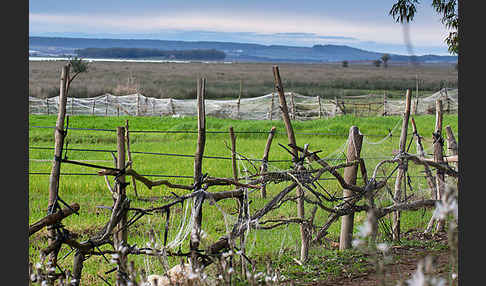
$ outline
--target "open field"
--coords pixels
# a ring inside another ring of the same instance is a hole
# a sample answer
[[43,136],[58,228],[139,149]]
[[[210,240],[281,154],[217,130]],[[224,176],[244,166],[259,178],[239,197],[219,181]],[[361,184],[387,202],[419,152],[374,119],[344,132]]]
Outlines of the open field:
[[[207,77],[206,98],[237,98],[240,91],[240,81],[242,81],[242,97],[261,96],[275,91],[272,70],[272,63],[233,63],[229,64],[215,63],[134,63],[112,62],[91,62],[88,73],[83,73],[73,82],[70,95],[76,97],[92,97],[107,93],[122,95],[133,93],[136,87],[144,96],[159,98],[195,98],[196,78]],[[444,87],[457,88],[458,73],[453,64],[421,64],[417,66],[392,64],[387,68],[377,68],[368,63],[350,63],[346,69],[337,63],[331,64],[301,64],[279,63],[282,80],[286,91],[291,91],[305,95],[332,98],[336,96],[375,93],[381,94],[386,90],[388,95],[403,95],[407,88],[416,89],[416,75],[419,80],[420,95],[431,94]],[[29,95],[42,98],[58,96],[60,72],[64,61],[29,61]],[[128,82],[129,77],[132,81]]]
[[[154,117],[110,117],[70,116],[69,123],[67,157],[72,160],[83,160],[105,166],[114,166],[110,151],[116,151],[116,126],[125,126],[125,120],[129,120],[133,169],[141,174],[158,176],[174,183],[192,184],[193,158],[172,156],[168,154],[195,155],[197,133],[160,133],[152,131],[197,131],[197,121],[194,117],[180,118]],[[308,265],[300,266],[291,259],[298,258],[300,237],[298,225],[290,224],[270,230],[251,230],[247,238],[247,254],[257,262],[257,270],[265,270],[265,263],[269,258],[285,277],[301,282],[325,280],[342,275],[356,275],[370,271],[371,266],[364,255],[354,250],[340,252],[335,250],[328,241],[311,249],[311,260]],[[333,165],[343,162],[349,128],[353,125],[358,126],[365,137],[361,153],[369,173],[383,159],[391,158],[398,147],[401,118],[397,116],[364,118],[349,116],[341,116],[332,118],[293,123],[298,145],[308,144],[311,151],[322,150],[319,154]],[[282,121],[260,121],[221,119],[209,117],[206,123],[207,134],[205,156],[218,157],[203,159],[203,172],[215,177],[232,177],[231,160],[219,158],[230,158],[228,127],[233,126],[237,136],[236,151],[249,158],[261,159],[268,132],[273,125],[278,128],[270,153],[270,170],[288,170],[290,156],[278,143],[285,145],[289,142]],[[109,218],[110,211],[96,206],[110,206],[113,202],[103,177],[94,175],[97,170],[81,166],[62,164],[59,194],[66,203],[80,203],[79,216],[73,215],[63,220],[63,224],[71,231],[79,235],[77,240],[83,241],[100,229]],[[49,176],[35,173],[49,173],[52,165],[53,128],[37,128],[55,126],[56,116],[29,115],[29,225],[46,215]],[[202,245],[211,244],[227,231],[227,223],[231,225],[237,217],[237,202],[225,200],[215,205],[205,205],[202,225],[206,235]],[[144,208],[161,205],[169,201],[170,190],[181,196],[184,191],[169,189],[164,186],[155,187],[151,190],[138,182],[137,186],[139,197],[159,197],[153,201],[143,201],[136,198],[131,185],[126,189],[132,207]],[[148,232],[152,227],[161,239],[165,223],[165,215],[154,215],[143,218],[132,226],[128,235],[128,243],[143,246],[148,242]],[[104,274],[115,266],[100,256],[92,256],[84,263],[83,285],[99,285],[103,283],[98,274],[113,284],[115,273]],[[402,232],[413,229],[424,230],[429,220],[431,211],[422,211],[402,213]],[[415,116],[419,134],[423,136],[426,153],[432,153],[432,134],[436,117],[429,115]],[[428,197],[430,193],[422,173],[423,168],[410,164],[410,171],[414,197]],[[47,231],[43,229],[29,238],[29,260],[35,263],[39,260],[39,250],[47,246]],[[267,187],[268,197],[263,200],[258,192],[250,193],[250,213],[260,208],[289,183],[272,184]],[[151,272],[162,271],[157,259],[138,256],[130,256],[138,266]],[[289,201],[266,218],[295,217],[296,211],[295,202]],[[185,205],[176,209],[176,214],[171,215],[169,241],[173,239],[185,210]],[[444,246],[418,240],[403,241],[402,246],[422,246],[444,250]],[[341,188],[329,177],[319,182],[331,193],[341,193]],[[458,115],[444,115],[443,126],[450,125],[457,137]],[[334,242],[339,241],[339,223],[335,223],[329,230],[327,237]],[[315,225],[322,225],[329,215],[320,210],[316,212]],[[253,166],[244,160],[238,162],[241,177],[246,169],[253,171]],[[355,215],[355,234],[365,219],[364,212]],[[61,267],[72,268],[72,254],[61,261]],[[391,203],[386,194],[378,200],[378,204],[387,205]],[[70,249],[63,246],[58,257],[66,256]],[[389,241],[382,228],[378,241]],[[210,191],[227,190],[230,187],[211,187]],[[282,77],[293,78],[284,73],[285,65],[281,65]],[[410,153],[416,153],[415,144],[411,144]],[[171,266],[180,262],[176,259],[170,259]],[[187,240],[182,246],[183,251],[188,250]],[[388,216],[383,219],[384,225],[388,223]],[[185,176],[190,177],[163,177],[159,176]],[[393,180],[388,183],[393,190]],[[386,137],[391,129],[392,137]],[[87,83],[85,78],[79,82]],[[244,133],[258,131],[263,133]]]

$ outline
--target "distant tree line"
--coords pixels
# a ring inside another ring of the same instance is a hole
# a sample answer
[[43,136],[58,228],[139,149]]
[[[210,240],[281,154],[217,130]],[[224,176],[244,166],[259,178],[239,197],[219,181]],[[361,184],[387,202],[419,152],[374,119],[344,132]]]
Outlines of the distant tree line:
[[76,49],[75,52],[79,57],[88,58],[128,58],[132,59],[143,58],[159,58],[181,60],[223,60],[227,55],[222,51],[211,49],[178,50],[162,50],[156,49],[134,48],[85,48],[83,49]]

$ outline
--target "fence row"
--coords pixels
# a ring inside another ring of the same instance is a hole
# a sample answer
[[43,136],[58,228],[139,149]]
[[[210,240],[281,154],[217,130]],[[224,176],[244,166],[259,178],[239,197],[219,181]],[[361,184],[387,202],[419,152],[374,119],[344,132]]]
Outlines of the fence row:
[[[170,116],[174,117],[197,116],[196,99],[183,100],[168,98],[156,98],[146,97],[139,93],[130,95],[118,96],[106,94],[90,98],[81,98],[67,97],[67,115],[120,116]],[[292,92],[286,92],[285,95],[289,104],[289,114],[291,119],[304,120],[332,117],[345,114],[353,114],[357,116],[370,115],[401,115],[404,107],[404,100],[394,100],[387,98],[386,94],[380,95],[373,94],[360,96],[337,97],[333,99],[323,99],[318,96],[305,96]],[[281,114],[276,93],[272,93],[260,97],[228,100],[206,100],[206,115],[222,118],[268,120],[281,118]],[[434,112],[436,99],[441,99],[445,104],[445,112],[457,112],[458,100],[458,90],[445,88],[429,96],[412,100],[412,114],[430,114]],[[58,97],[54,97],[42,99],[29,96],[29,114],[58,114]]]

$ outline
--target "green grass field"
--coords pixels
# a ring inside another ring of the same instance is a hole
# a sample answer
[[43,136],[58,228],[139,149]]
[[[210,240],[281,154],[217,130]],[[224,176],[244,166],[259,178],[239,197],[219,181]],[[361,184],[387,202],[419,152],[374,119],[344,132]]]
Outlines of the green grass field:
[[[69,116],[68,149],[82,149],[83,151],[69,150],[66,156],[71,160],[87,160],[96,165],[113,166],[112,150],[116,155],[116,126],[124,126],[129,120],[133,169],[144,175],[193,176],[193,158],[162,155],[169,153],[174,154],[195,155],[197,133],[163,133],[139,131],[197,131],[197,118],[135,117],[109,117]],[[401,118],[396,116],[384,117],[364,117],[343,116],[334,118],[292,123],[295,131],[297,144],[301,146],[308,144],[311,151],[321,150],[320,157],[329,159],[330,164],[340,163],[344,156],[348,131],[352,125],[358,126],[365,136],[361,154],[365,162],[369,175],[380,160],[391,158],[397,149],[400,134]],[[97,169],[62,163],[60,184],[59,195],[66,203],[80,203],[79,216],[73,215],[63,220],[64,227],[79,235],[77,241],[84,241],[98,231],[109,219],[110,211],[96,206],[111,206],[113,202],[103,177],[95,175]],[[292,224],[269,230],[251,230],[247,238],[247,255],[259,262],[257,269],[265,269],[265,259],[270,258],[275,267],[279,267],[284,275],[292,277],[300,273],[311,280],[318,273],[322,279],[325,275],[334,275],[330,264],[319,265],[318,258],[340,257],[345,260],[356,254],[352,251],[341,254],[333,250],[327,250],[322,246],[311,248],[311,266],[299,266],[289,261],[293,257],[298,258],[300,236],[298,225]],[[289,154],[277,144],[287,145],[288,141],[282,121],[243,121],[228,119],[207,118],[206,131],[224,131],[220,133],[207,133],[204,156],[231,157],[228,129],[232,125],[237,135],[236,150],[247,158],[261,159],[269,130],[276,125],[277,131],[270,153],[270,160],[290,160]],[[54,151],[54,129],[37,127],[55,127],[56,116],[41,116],[29,115],[29,225],[45,216],[47,207],[49,176],[35,173],[50,173]],[[207,235],[203,241],[203,245],[209,245],[223,235],[237,218],[237,201],[225,200],[215,205],[204,204],[202,227]],[[128,243],[144,247],[148,241],[148,232],[152,227],[161,239],[165,224],[165,214],[144,216],[130,228]],[[127,186],[127,193],[133,207],[145,208],[163,205],[172,191],[179,195],[187,192],[160,186],[149,189],[141,183],[137,183],[138,196],[143,197],[163,197],[158,200],[149,202],[136,199],[132,185]],[[92,256],[85,263],[83,271],[83,285],[102,285],[102,280],[96,276],[101,275],[113,284],[115,273],[104,275],[116,265],[106,262],[102,256]],[[215,177],[232,177],[231,160],[207,158],[203,160],[203,172]],[[424,137],[425,150],[431,154],[435,117],[430,115],[415,116],[419,134]],[[404,212],[402,218],[402,229],[424,228],[430,217],[430,211]],[[421,172],[423,168],[410,163],[409,170],[415,197],[419,198],[430,194]],[[250,214],[259,209],[289,183],[269,184],[267,188],[268,198],[263,200],[258,192],[250,193]],[[47,246],[47,231],[43,229],[29,238],[29,260],[35,263],[39,260],[39,250]],[[295,202],[288,202],[270,213],[264,218],[295,217],[297,213]],[[130,256],[137,266],[153,273],[162,269],[155,258],[146,258],[139,256]],[[184,214],[184,208],[176,206],[170,220],[169,242],[175,236]],[[445,115],[443,126],[450,125],[457,137],[458,115]],[[331,193],[340,194],[341,190],[335,180],[324,180],[320,183]],[[244,159],[237,164],[242,178],[246,169],[253,173],[255,168]],[[334,223],[326,236],[335,242],[339,237],[339,223]],[[282,170],[289,169],[290,162],[270,162],[269,170]],[[325,221],[328,214],[318,209],[314,223],[320,227]],[[171,183],[192,184],[192,178],[180,178],[166,177]],[[61,268],[72,268],[72,254],[61,260]],[[358,213],[355,217],[355,229],[365,220],[365,213]],[[390,204],[384,189],[379,204]],[[231,190],[231,187],[211,187],[209,191]],[[65,245],[59,255],[60,259],[71,250]],[[188,239],[182,243],[182,250],[188,250]],[[415,153],[415,142],[411,143],[409,153]],[[79,130],[84,129],[106,129],[105,131]],[[261,131],[257,134],[241,133],[240,132]],[[177,259],[170,259],[171,264],[179,263]],[[387,184],[393,189],[394,179]],[[308,216],[311,210],[310,206],[305,208]],[[391,129],[392,136],[384,139]],[[411,124],[409,130],[408,142],[411,137]],[[164,177],[149,177],[154,180]],[[257,169],[261,162],[255,162]],[[360,271],[357,264],[355,271]]]

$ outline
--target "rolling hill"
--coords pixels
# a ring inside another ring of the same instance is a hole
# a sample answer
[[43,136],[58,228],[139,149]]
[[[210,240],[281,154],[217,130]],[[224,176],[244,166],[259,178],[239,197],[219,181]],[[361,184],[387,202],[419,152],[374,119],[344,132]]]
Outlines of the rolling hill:
[[[143,40],[139,39],[105,39],[83,38],[53,37],[29,37],[29,55],[47,56],[76,55],[76,49],[95,48],[134,48],[168,50],[217,50],[226,53],[225,61],[258,62],[325,62],[356,61],[372,61],[380,58],[384,54],[341,45],[315,45],[311,47],[302,47],[278,45],[266,45],[230,42],[194,41]],[[457,63],[457,56],[439,56],[435,55],[413,56],[390,54],[390,62],[407,62],[411,61],[422,62],[434,62]]]

